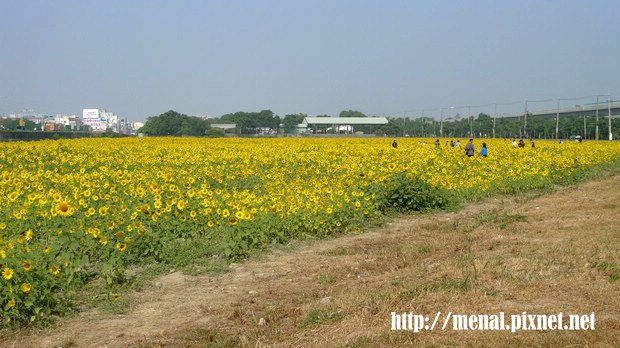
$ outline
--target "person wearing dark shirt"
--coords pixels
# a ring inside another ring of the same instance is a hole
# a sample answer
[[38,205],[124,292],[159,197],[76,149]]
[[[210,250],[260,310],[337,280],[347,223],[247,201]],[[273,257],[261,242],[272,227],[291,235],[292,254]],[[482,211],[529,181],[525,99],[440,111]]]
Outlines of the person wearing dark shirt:
[[469,157],[471,157],[473,156],[475,152],[475,148],[473,143],[473,139],[470,139],[465,148],[466,155]]

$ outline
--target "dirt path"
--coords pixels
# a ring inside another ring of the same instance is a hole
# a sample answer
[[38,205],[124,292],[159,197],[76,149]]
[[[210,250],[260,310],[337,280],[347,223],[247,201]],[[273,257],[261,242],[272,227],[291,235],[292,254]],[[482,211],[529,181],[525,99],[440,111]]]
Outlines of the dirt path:
[[[304,244],[292,252],[276,251],[262,258],[232,266],[231,272],[215,276],[190,276],[174,273],[163,276],[149,289],[129,295],[136,304],[124,315],[107,315],[93,311],[65,321],[57,328],[0,343],[4,347],[130,347],[277,346],[288,347],[311,346],[345,346],[358,347],[422,345],[512,346],[519,345],[584,345],[620,346],[620,174],[617,170],[613,176],[540,197],[496,198],[468,207],[457,213],[408,216],[363,234]],[[492,331],[456,331],[394,332],[390,330],[390,311],[412,311],[433,316],[438,311],[471,314],[504,312],[508,315],[523,313],[547,314],[562,313],[596,314],[596,329],[589,331],[525,331],[516,333]]]

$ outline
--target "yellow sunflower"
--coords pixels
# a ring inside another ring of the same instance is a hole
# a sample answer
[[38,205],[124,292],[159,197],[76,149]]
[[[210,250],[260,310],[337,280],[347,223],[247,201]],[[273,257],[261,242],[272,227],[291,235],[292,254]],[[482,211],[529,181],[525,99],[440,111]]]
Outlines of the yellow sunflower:
[[22,265],[22,267],[23,267],[25,271],[30,271],[32,268],[32,263],[29,261],[24,261]]
[[24,283],[20,286],[20,290],[25,293],[31,292],[30,291],[32,287],[30,283]]
[[11,268],[5,267],[2,273],[3,278],[7,280],[10,280],[13,276],[14,272]]

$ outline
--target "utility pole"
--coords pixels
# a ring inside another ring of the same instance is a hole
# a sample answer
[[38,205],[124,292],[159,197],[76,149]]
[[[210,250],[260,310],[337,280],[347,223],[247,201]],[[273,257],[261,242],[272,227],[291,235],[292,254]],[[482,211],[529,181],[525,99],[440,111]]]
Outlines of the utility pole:
[[468,118],[470,126],[470,138],[473,138],[473,120],[471,114],[471,110],[470,112],[471,107],[469,106],[467,106],[468,112]]
[[560,100],[558,97],[556,100],[556,121],[555,138],[558,139],[559,139],[559,116]]
[[497,104],[494,103],[493,123],[493,129],[492,131],[493,137],[494,139],[496,135],[496,131],[495,127],[496,125],[497,109],[496,111]]
[[596,99],[596,116],[595,133],[595,140],[599,141],[599,97],[597,94]]
[[[452,119],[453,125],[455,121],[454,114],[454,108],[452,105],[450,108],[450,113],[449,117],[453,118]],[[455,129],[456,131],[456,128]]]
[[582,138],[587,139],[587,135],[586,120],[586,115],[587,114],[583,113],[584,129],[584,137]]
[[424,137],[424,126],[425,122],[424,115],[424,110],[422,110],[422,137]]
[[441,112],[439,113],[441,113],[440,122],[440,137],[443,137],[443,108],[441,108]]
[[611,101],[612,103],[611,95],[608,95],[608,121],[609,139],[610,141],[613,140],[612,130],[611,125]]
[[527,115],[528,111],[527,104],[528,103],[526,99],[525,103],[524,118],[524,124],[523,128],[524,136],[526,137],[528,136],[527,131]]
[[520,114],[517,114],[518,120],[517,124],[519,133],[519,138],[522,138],[522,132],[521,123],[520,125],[521,121],[521,117]]

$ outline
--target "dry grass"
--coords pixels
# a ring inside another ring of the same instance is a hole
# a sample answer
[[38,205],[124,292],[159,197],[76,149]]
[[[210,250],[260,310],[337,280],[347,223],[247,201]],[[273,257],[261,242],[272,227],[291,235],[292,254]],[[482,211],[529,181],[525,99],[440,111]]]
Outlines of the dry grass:
[[[337,346],[348,347],[404,346],[413,344],[425,346],[620,346],[620,171],[616,170],[613,176],[540,197],[497,198],[467,207],[462,212],[402,217],[392,223],[364,234],[305,244],[292,252],[277,251],[267,256],[234,266],[232,272],[216,276],[191,277],[176,273],[163,277],[154,289],[132,295],[140,304],[124,315],[106,318],[94,313],[70,320],[54,330],[4,344],[20,346],[56,346],[71,343],[77,346],[184,347],[263,347]],[[501,332],[436,330],[417,333],[389,331],[391,311],[433,315],[438,311],[468,314],[504,312],[510,314],[596,313],[597,325],[594,331]]]

